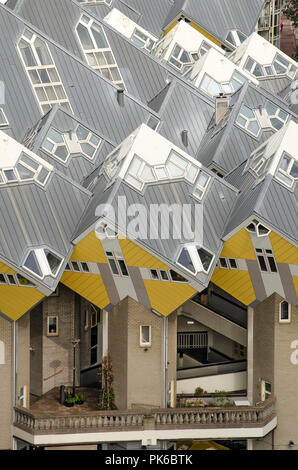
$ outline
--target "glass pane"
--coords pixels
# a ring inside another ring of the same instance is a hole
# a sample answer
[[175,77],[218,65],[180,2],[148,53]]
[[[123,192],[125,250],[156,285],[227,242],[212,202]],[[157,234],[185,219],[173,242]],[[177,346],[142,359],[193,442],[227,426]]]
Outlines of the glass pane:
[[180,274],[173,270],[170,270],[171,277],[173,281],[178,282],[187,282],[187,280],[182,276]]
[[221,267],[226,268],[228,267],[227,263],[225,258],[219,258],[220,263]]
[[31,251],[28,256],[24,264],[25,267],[39,276],[42,276],[41,270],[40,270],[39,266],[35,253],[32,251]]
[[20,159],[21,161],[29,166],[34,169],[37,170],[39,166],[39,163],[38,163],[26,155],[24,154],[23,153]]
[[108,52],[104,52],[104,56],[106,60],[106,63],[111,65],[115,63],[115,61],[114,60],[111,52],[107,51]]
[[[58,99],[60,100],[67,99],[67,98],[62,86],[61,85],[59,86],[54,86],[54,89]],[[68,108],[69,112],[70,110],[68,103],[62,103],[61,105],[64,107]]]
[[17,166],[17,170],[19,175],[22,180],[29,179],[34,177],[35,173],[25,167],[19,163]]
[[36,38],[34,45],[36,49],[36,52],[39,58],[41,66],[42,65],[51,65],[52,63],[48,49],[46,43],[39,38]]
[[82,262],[81,265],[84,272],[89,272],[89,268],[87,264],[88,263]]
[[207,91],[208,89],[208,87],[211,81],[211,78],[207,75],[205,75],[201,83],[201,86],[200,86],[202,89]]
[[14,170],[3,170],[3,172],[8,182],[18,181],[17,180],[17,178],[15,173]]
[[162,180],[163,179],[167,179],[168,177],[168,175],[165,169],[166,168],[158,167],[160,168],[155,168],[155,172],[158,179]]
[[169,280],[167,272],[163,270],[160,271],[161,277],[163,280],[167,280],[167,281]]
[[78,272],[80,271],[79,264],[77,262],[73,261],[71,263],[74,271]]
[[141,340],[143,344],[147,344],[150,343],[150,326],[142,326],[141,329]]
[[6,282],[5,278],[3,274],[0,274],[0,284],[6,284]]
[[119,275],[119,272],[116,264],[114,260],[115,259],[112,259],[108,258],[109,263],[113,274],[118,275]]
[[268,255],[268,260],[270,267],[271,271],[273,272],[277,272],[277,269],[274,258],[269,256]]
[[288,320],[289,318],[289,304],[285,301],[280,304],[280,308],[281,316],[280,315],[281,320]]
[[278,115],[278,117],[284,121],[287,119],[288,114],[284,112],[281,110],[279,110]]
[[30,67],[35,66],[37,66],[37,64],[32,52],[31,46],[25,41],[22,38],[21,41],[19,43],[19,47],[24,61],[26,66]]
[[182,169],[170,161],[166,164],[166,167],[171,177],[175,178],[177,177],[181,177],[184,175],[185,171],[186,170]]
[[203,270],[208,271],[209,268],[212,261],[213,257],[212,255],[202,248],[201,248],[197,250],[203,266]]
[[258,227],[258,231],[259,235],[265,235],[269,233],[269,230],[265,227],[263,225],[259,224]]
[[292,179],[283,174],[282,172],[278,171],[276,175],[280,180],[290,187],[291,187],[293,183]]
[[177,45],[176,45],[173,51],[172,55],[173,57],[178,58],[179,55],[182,49]]
[[68,151],[65,145],[62,145],[57,147],[55,152],[54,153],[57,157],[64,161],[66,161],[69,155]]
[[246,117],[252,119],[250,118],[255,118],[255,116],[253,112],[250,108],[245,105],[244,104],[241,108],[241,114],[242,114]]
[[215,81],[212,80],[212,82],[209,88],[209,92],[213,95],[217,95],[222,92],[221,91],[219,84]]
[[48,99],[43,88],[35,88],[36,93],[39,100],[39,101],[44,102],[44,101],[48,101]]
[[62,259],[48,250],[44,250],[45,255],[47,259],[50,269],[53,275],[56,275],[60,266]]
[[40,84],[41,82],[40,78],[36,70],[29,70],[29,75],[32,83],[35,84]]
[[264,67],[265,69],[266,74],[270,76],[274,74],[273,70],[271,66],[266,66]]
[[275,115],[278,108],[274,104],[269,101],[268,101],[265,106],[265,108],[269,116],[273,116]]
[[193,165],[190,165],[189,170],[188,168],[187,176],[186,176],[188,180],[192,183],[194,183],[198,173],[198,168]]
[[158,275],[157,270],[151,269],[150,272],[151,270],[151,275],[154,280],[158,280],[159,279]]
[[152,168],[150,166],[146,165],[145,165],[140,175],[140,178],[144,180],[145,182],[148,181],[154,181],[155,179]]
[[124,261],[122,260],[118,260],[118,261],[122,275],[127,276],[129,276],[129,274]]
[[257,259],[258,257],[259,265],[261,270],[267,272],[267,268],[264,257],[262,256],[258,256]]
[[170,156],[169,160],[175,164],[176,164],[180,166],[184,169],[186,168],[188,163],[181,157],[177,154],[173,152],[170,155]]
[[57,99],[57,97],[54,91],[54,88],[50,86],[50,88],[48,85],[46,88],[45,86],[45,91],[48,97],[48,101],[56,101]]
[[278,54],[276,56],[276,60],[282,64],[287,68],[288,68],[290,64],[288,60],[287,60],[282,56]]
[[83,152],[91,158],[94,156],[95,151],[94,147],[93,147],[88,143],[82,143],[81,146]]
[[243,117],[239,116],[238,115],[237,122],[239,124],[243,127],[245,127],[247,122]]
[[90,139],[90,142],[97,147],[99,144],[101,140],[93,134],[92,135]]
[[177,263],[181,265],[188,270],[195,274],[196,272],[194,266],[187,248],[183,248],[179,257],[177,261]]
[[104,48],[109,48],[109,46],[105,38],[102,30],[98,25],[94,24],[93,24],[91,28],[92,33],[95,40],[96,44],[99,49]]
[[79,36],[83,49],[86,50],[94,49],[94,46],[91,37],[87,28],[80,23],[79,23],[77,27],[77,32]]
[[274,61],[273,65],[277,74],[282,74],[286,73],[286,67],[285,67],[276,61]]
[[57,317],[49,317],[48,320],[48,332],[51,334],[57,333]]
[[253,75],[257,76],[257,77],[265,75],[264,74],[261,64],[260,66],[260,64],[256,64],[255,68],[253,72]]
[[114,67],[110,69],[110,72],[112,76],[112,80],[116,82],[121,80],[121,77],[117,67]]
[[37,178],[38,182],[41,182],[39,183],[44,184],[49,174],[49,171],[47,169],[43,168],[42,168]]
[[283,121],[282,123],[280,120],[276,118],[274,118],[270,119],[270,120],[272,127],[276,129],[277,130],[281,129],[283,125]]
[[204,188],[205,188],[209,180],[209,176],[205,173],[206,172],[200,171],[199,177],[197,183],[199,185]]
[[247,226],[247,230],[253,233],[257,232],[256,231],[256,228],[254,224],[252,223]]
[[290,163],[291,161],[290,157],[284,156],[281,161],[280,166],[279,168],[285,171],[287,171]]
[[7,276],[10,284],[12,285],[16,285],[16,281],[13,275],[8,274]]
[[236,269],[237,269],[237,264],[235,259],[229,259],[230,264],[231,268]]
[[254,64],[254,61],[250,58],[249,57],[245,65],[244,69],[250,72]]
[[290,172],[290,175],[295,178],[298,178],[298,163],[296,162],[295,161]]
[[86,129],[81,126],[80,125],[77,129],[76,134],[79,140],[82,141],[87,140],[89,133],[90,132],[86,130]]
[[251,122],[250,122],[247,128],[247,129],[255,135],[258,135],[258,133],[260,129],[259,124],[258,125],[257,121],[253,121]]
[[60,81],[56,69],[52,68],[48,69],[47,70],[47,71],[49,75],[51,82],[58,82]]
[[226,40],[232,44],[232,45],[236,46],[236,44],[233,36],[231,32],[229,32],[226,38]]
[[40,81],[43,83],[50,83],[50,78],[46,70],[44,69],[40,69],[42,70],[39,70]]

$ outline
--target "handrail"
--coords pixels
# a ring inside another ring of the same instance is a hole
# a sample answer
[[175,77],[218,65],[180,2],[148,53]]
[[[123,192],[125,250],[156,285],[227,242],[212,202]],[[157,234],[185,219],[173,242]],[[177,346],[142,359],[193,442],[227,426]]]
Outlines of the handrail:
[[149,410],[99,411],[70,414],[41,413],[19,407],[14,408],[15,414],[14,426],[33,434],[64,433],[119,431],[145,430],[149,422],[152,430],[168,429],[216,427],[262,427],[275,417],[275,398],[271,397],[258,406],[207,407],[162,409],[158,408]]

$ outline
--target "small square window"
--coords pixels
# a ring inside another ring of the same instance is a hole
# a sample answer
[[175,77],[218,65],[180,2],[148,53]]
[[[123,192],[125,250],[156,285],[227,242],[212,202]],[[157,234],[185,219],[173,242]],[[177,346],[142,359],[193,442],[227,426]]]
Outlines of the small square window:
[[47,336],[58,336],[58,316],[48,316],[47,319]]
[[141,327],[140,325],[140,346],[151,346],[151,326],[146,326],[142,325]]

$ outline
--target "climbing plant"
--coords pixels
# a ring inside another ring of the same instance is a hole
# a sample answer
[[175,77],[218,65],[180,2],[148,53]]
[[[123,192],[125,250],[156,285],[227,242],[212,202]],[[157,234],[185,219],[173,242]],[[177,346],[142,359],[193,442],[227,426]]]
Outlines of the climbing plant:
[[117,409],[115,402],[115,396],[113,388],[113,382],[114,378],[113,369],[113,365],[111,360],[110,355],[102,357],[102,363],[100,375],[101,375],[101,386],[99,394],[99,401],[98,405],[100,410],[113,410]]

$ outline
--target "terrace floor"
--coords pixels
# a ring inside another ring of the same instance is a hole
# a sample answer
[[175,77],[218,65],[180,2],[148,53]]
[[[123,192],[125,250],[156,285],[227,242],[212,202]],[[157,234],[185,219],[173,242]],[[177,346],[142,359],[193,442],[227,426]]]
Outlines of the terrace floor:
[[85,402],[81,405],[75,405],[69,408],[61,404],[59,400],[60,398],[60,390],[58,387],[53,389],[41,397],[37,397],[31,394],[31,398],[30,411],[38,413],[66,415],[75,415],[79,413],[82,413],[95,411],[99,411],[98,406],[98,400],[99,390],[92,388],[76,387],[76,393],[82,393],[85,397]]

